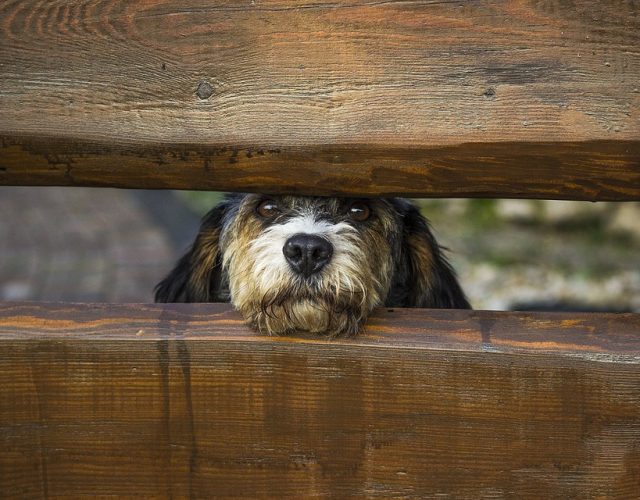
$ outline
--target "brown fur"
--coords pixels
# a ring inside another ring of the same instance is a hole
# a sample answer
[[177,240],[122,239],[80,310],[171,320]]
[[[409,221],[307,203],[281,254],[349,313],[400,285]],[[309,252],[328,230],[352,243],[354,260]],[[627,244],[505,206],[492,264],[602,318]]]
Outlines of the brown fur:
[[[157,301],[231,301],[252,327],[269,334],[286,334],[301,330],[330,335],[353,334],[360,330],[369,313],[377,306],[442,307],[469,307],[453,273],[429,229],[427,222],[409,202],[399,199],[373,199],[361,201],[370,207],[371,215],[367,220],[359,222],[349,217],[350,200],[304,197],[272,197],[282,212],[271,221],[256,213],[256,208],[264,197],[259,195],[232,195],[208,214],[203,221],[200,233],[193,246],[168,277],[157,286]],[[283,244],[293,233],[315,231],[330,242],[335,250],[331,259],[322,271],[305,279],[293,272],[282,253]]]

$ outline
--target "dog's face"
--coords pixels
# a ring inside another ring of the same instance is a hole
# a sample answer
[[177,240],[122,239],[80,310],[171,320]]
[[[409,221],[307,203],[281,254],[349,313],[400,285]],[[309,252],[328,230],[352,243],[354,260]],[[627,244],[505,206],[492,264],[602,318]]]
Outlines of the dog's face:
[[[249,195],[231,195],[206,216],[194,246],[173,271],[157,288],[157,301],[185,301],[189,302],[230,300],[252,326],[262,332],[277,334],[304,331],[331,335],[356,333],[373,308],[380,305],[403,306],[468,307],[466,301],[424,220],[412,205],[401,199],[349,199],[285,196]],[[450,300],[441,292],[442,285],[448,285]],[[438,295],[437,299],[429,301],[428,297]]]
[[227,271],[231,301],[252,324],[262,331],[273,333],[286,333],[296,330],[337,333],[355,333],[366,315],[387,297],[393,272],[393,258],[399,235],[398,215],[383,200],[344,200],[332,198],[273,197],[267,198],[251,195],[244,198],[239,205],[237,214],[223,231],[221,242],[223,268]]

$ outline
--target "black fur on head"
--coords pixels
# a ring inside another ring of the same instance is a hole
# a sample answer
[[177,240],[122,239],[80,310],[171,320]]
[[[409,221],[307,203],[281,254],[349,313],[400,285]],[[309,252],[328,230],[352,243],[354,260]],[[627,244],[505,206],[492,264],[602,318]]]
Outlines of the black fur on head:
[[427,221],[410,201],[398,198],[382,199],[353,199],[235,194],[227,197],[204,217],[196,240],[170,273],[156,288],[156,302],[232,302],[252,327],[269,334],[284,334],[296,331],[308,331],[330,335],[353,334],[359,331],[372,309],[378,306],[396,307],[465,308],[470,307],[452,269],[431,232]]

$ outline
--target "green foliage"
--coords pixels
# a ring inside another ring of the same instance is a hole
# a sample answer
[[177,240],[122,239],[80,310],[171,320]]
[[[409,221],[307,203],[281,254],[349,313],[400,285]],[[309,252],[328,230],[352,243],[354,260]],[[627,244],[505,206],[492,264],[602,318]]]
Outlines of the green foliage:
[[466,213],[467,222],[478,229],[494,227],[499,220],[496,211],[496,200],[488,199],[471,199],[468,203]]
[[210,210],[223,199],[225,193],[219,192],[197,191],[178,191],[177,194],[187,205],[191,210],[201,216],[208,212]]

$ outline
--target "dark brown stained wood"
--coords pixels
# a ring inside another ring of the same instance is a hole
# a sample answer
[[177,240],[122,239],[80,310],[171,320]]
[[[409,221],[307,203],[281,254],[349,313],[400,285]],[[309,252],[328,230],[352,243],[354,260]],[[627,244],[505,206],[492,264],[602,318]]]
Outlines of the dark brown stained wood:
[[0,1],[0,184],[67,185],[230,190],[323,194],[557,198],[596,200],[640,200],[640,8],[636,2],[586,0],[581,2],[532,0],[520,2],[405,1],[401,2],[339,1],[228,1],[182,0],[12,1]]
[[188,145],[172,146],[164,145],[139,147],[132,145],[120,146],[83,142],[23,138],[6,140],[0,152],[0,183],[15,185],[52,185],[145,188],[201,189],[320,195],[477,197],[563,199],[602,201],[640,200],[640,142],[625,141],[619,142],[519,144],[515,143],[469,144],[465,147],[375,149],[364,145],[315,149],[212,149]]
[[248,498],[378,497],[429,498],[637,498],[640,494],[640,314],[501,313],[477,311],[381,310],[372,317],[366,334],[352,339],[328,341],[310,337],[274,338],[255,335],[227,305],[90,305],[24,303],[0,305],[0,492],[10,498],[126,496],[165,498],[243,497]]

